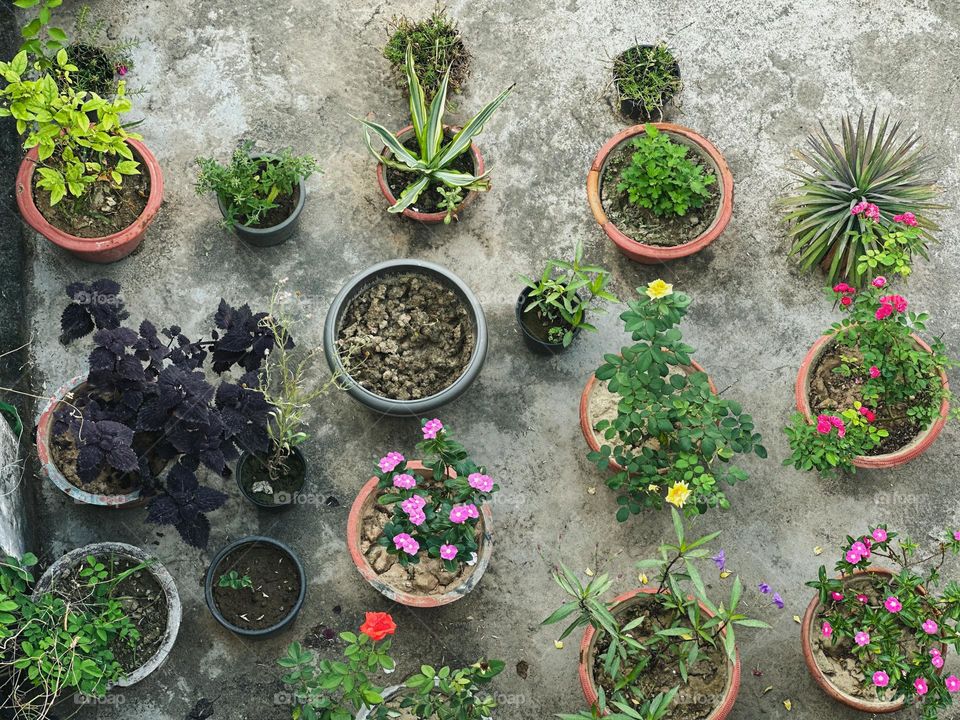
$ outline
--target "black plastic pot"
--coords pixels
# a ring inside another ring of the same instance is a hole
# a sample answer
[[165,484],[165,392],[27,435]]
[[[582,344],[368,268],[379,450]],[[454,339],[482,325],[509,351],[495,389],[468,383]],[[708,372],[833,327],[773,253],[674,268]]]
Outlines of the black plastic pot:
[[291,455],[297,458],[302,464],[304,468],[303,480],[299,487],[291,493],[278,493],[274,495],[275,502],[270,503],[262,501],[244,487],[241,480],[244,466],[249,462],[254,462],[259,458],[255,454],[244,451],[237,462],[235,473],[237,484],[243,496],[250,502],[258,507],[271,510],[281,510],[289,508],[296,504],[302,490],[305,485],[308,472],[308,466],[305,457],[298,448],[291,448]]
[[[258,247],[268,247],[281,244],[291,237],[298,228],[300,216],[304,207],[307,193],[305,182],[302,178],[298,185],[298,200],[290,216],[285,220],[277,225],[267,228],[258,228],[235,224],[232,229],[235,234],[249,244]],[[217,196],[218,206],[225,219],[228,215],[227,207],[222,197]],[[269,159],[273,156],[268,154],[251,154],[251,159]]]
[[[208,608],[213,616],[222,626],[241,637],[253,639],[260,639],[274,636],[287,628],[292,624],[303,607],[306,589],[306,580],[304,568],[299,558],[289,546],[275,539],[263,536],[252,535],[241,538],[229,544],[218,552],[207,571],[204,584],[205,600]],[[270,627],[255,630],[240,628],[225,619],[215,604],[213,596],[213,587],[217,577],[217,571],[220,564],[231,552],[241,546],[269,545],[285,553],[295,565],[300,581],[300,591],[297,601],[284,619]]]
[[[334,298],[328,311],[324,327],[324,352],[331,371],[338,375],[349,395],[374,411],[391,416],[421,416],[452,401],[464,393],[478,376],[486,356],[488,337],[485,317],[478,298],[460,278],[441,266],[430,262],[412,259],[400,259],[380,263],[365,269],[351,278]],[[429,276],[448,286],[463,301],[472,322],[475,335],[475,345],[467,367],[456,381],[444,390],[431,396],[414,400],[397,400],[377,395],[361,386],[349,377],[337,350],[337,338],[344,313],[355,296],[381,276],[414,273]]]
[[[561,343],[552,343],[541,339],[534,335],[527,326],[525,320],[533,314],[525,311],[529,301],[529,294],[532,288],[526,287],[519,296],[515,307],[515,315],[523,337],[528,348],[535,353],[546,355],[553,355],[561,353],[568,349]],[[581,328],[575,328],[574,333],[574,339],[579,333]]]
[[[666,108],[673,103],[674,98],[672,97],[665,101],[661,107],[661,111],[654,116],[647,112],[643,104],[639,102],[629,99],[620,99],[620,111],[622,115],[633,120],[642,122],[663,120],[666,115]],[[657,46],[646,44],[642,44],[629,49],[620,54],[622,55],[631,50],[638,49],[649,49]],[[674,62],[674,72],[677,78],[681,79],[679,62]],[[617,91],[619,95],[619,87]]]

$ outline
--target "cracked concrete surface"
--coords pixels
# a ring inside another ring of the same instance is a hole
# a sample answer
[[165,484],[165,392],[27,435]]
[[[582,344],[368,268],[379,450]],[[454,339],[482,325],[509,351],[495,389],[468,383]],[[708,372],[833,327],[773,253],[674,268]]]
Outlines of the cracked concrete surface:
[[[748,591],[748,608],[774,626],[770,632],[741,633],[743,682],[732,718],[854,719],[820,692],[804,668],[794,614],[801,614],[811,594],[803,584],[845,536],[881,520],[924,540],[960,523],[960,509],[952,494],[959,430],[950,425],[924,457],[896,471],[860,473],[855,480],[823,480],[779,465],[788,448],[780,429],[793,410],[793,381],[803,353],[834,317],[821,295],[822,278],[798,275],[789,265],[773,201],[788,183],[787,156],[819,119],[835,127],[842,112],[880,106],[921,130],[935,156],[948,203],[956,204],[960,185],[959,6],[952,0],[483,0],[450,2],[473,56],[472,73],[455,117],[462,117],[515,81],[517,88],[478,141],[493,170],[493,188],[453,227],[422,227],[387,214],[354,116],[370,115],[391,128],[406,125],[406,106],[379,53],[391,14],[425,15],[433,2],[172,0],[121,4],[94,0],[94,8],[111,8],[111,34],[141,38],[131,83],[147,88],[135,105],[145,140],[164,167],[167,199],[140,252],[107,268],[82,264],[30,233],[28,318],[33,334],[34,387],[43,394],[83,369],[87,345],[59,346],[57,326],[67,281],[109,276],[122,283],[133,322],[180,323],[189,335],[207,326],[219,298],[263,307],[277,278],[304,292],[313,318],[301,335],[318,342],[328,302],[348,277],[376,261],[408,256],[436,261],[458,272],[481,298],[492,334],[486,366],[470,392],[438,414],[505,488],[494,505],[497,544],[490,569],[473,595],[434,612],[392,608],[355,572],[343,543],[348,507],[376,460],[389,449],[409,451],[417,433],[415,421],[376,418],[341,393],[318,403],[307,452],[316,502],[279,517],[257,514],[227,482],[232,500],[216,514],[209,551],[198,552],[144,524],[139,510],[110,513],[73,505],[48,482],[34,479],[46,558],[95,539],[130,542],[154,550],[174,575],[184,600],[184,621],[174,653],[162,670],[102,706],[80,709],[79,720],[180,720],[201,697],[216,699],[214,719],[277,720],[287,717],[274,658],[319,625],[353,630],[366,610],[393,610],[401,629],[394,645],[404,673],[419,666],[499,656],[508,666],[498,683],[498,720],[539,720],[581,708],[575,641],[556,651],[553,631],[537,625],[561,600],[547,565],[560,557],[579,570],[604,566],[624,591],[636,585],[635,559],[647,556],[670,531],[668,514],[647,514],[619,526],[602,475],[587,461],[577,419],[578,394],[603,353],[617,350],[625,339],[614,310],[562,357],[541,360],[525,351],[512,315],[522,272],[537,272],[545,260],[584,240],[589,258],[612,269],[622,297],[659,275],[695,298],[684,331],[713,380],[753,413],[772,457],[745,461],[751,480],[729,492],[733,510],[698,520],[701,532],[719,528],[730,565],[751,589],[764,580],[782,593],[788,608],[779,612]],[[659,268],[634,264],[621,257],[593,221],[585,197],[585,175],[599,145],[626,124],[610,110],[607,59],[637,40],[667,37],[679,52],[686,85],[682,110],[673,119],[708,136],[726,156],[737,182],[733,221],[719,240],[695,257]],[[220,228],[215,202],[193,194],[195,156],[226,156],[241,138],[316,154],[326,172],[311,179],[299,236],[278,248],[254,251]],[[237,639],[217,626],[202,602],[202,574],[218,547],[251,531],[272,535],[297,547],[311,577],[306,606],[294,628],[279,638],[254,644]],[[931,329],[960,353],[960,274],[954,211],[947,211],[940,243],[906,288],[912,303],[932,311]]]

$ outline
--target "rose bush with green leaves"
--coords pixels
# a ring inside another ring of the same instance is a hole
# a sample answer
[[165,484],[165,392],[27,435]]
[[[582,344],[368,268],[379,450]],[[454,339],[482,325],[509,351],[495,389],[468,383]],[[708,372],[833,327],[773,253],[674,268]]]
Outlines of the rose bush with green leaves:
[[485,720],[492,717],[497,704],[496,699],[482,689],[504,670],[505,663],[499,660],[481,661],[465,668],[455,669],[445,666],[438,670],[428,665],[421,666],[420,672],[413,675],[406,680],[399,707],[419,718],[428,718],[438,720]]

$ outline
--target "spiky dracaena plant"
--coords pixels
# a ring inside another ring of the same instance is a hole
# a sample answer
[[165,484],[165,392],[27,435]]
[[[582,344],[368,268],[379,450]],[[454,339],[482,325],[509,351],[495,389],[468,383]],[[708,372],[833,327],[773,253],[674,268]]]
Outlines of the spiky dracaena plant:
[[807,148],[793,152],[808,168],[790,171],[800,180],[792,194],[779,200],[785,211],[792,244],[789,255],[797,258],[802,268],[807,270],[818,264],[825,270],[831,283],[841,279],[856,285],[863,285],[865,271],[857,267],[859,259],[869,251],[881,249],[881,240],[871,229],[865,216],[850,212],[861,201],[878,205],[882,223],[890,223],[894,215],[913,212],[923,232],[923,239],[916,251],[926,258],[926,248],[938,227],[923,212],[946,207],[932,201],[941,193],[930,179],[931,157],[923,150],[918,133],[910,133],[903,139],[900,120],[891,124],[889,116],[879,120],[875,109],[867,123],[862,111],[855,125],[850,115],[843,118],[839,143],[823,126],[808,137]]
[[[430,186],[439,188],[445,199],[444,206],[447,210],[446,223],[450,220],[463,191],[484,191],[490,189],[487,173],[476,175],[455,170],[452,166],[455,160],[470,149],[473,138],[481,133],[484,125],[507,97],[513,86],[503,92],[463,126],[450,140],[446,138],[443,121],[446,103],[450,70],[445,73],[436,94],[428,107],[425,95],[415,69],[412,50],[408,44],[406,58],[406,73],[409,90],[411,120],[418,149],[416,153],[408,149],[398,137],[381,125],[359,118],[365,129],[365,141],[370,152],[381,164],[412,176],[411,180],[389,211],[398,214],[412,205]],[[372,146],[371,132],[382,141],[391,154],[387,158]]]

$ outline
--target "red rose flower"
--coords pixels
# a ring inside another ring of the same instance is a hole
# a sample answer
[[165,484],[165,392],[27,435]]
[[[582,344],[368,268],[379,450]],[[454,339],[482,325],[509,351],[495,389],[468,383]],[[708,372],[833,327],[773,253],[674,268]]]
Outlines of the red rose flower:
[[366,612],[365,621],[360,628],[361,633],[368,636],[372,641],[381,641],[386,637],[395,633],[396,625],[392,618],[388,613],[376,612]]

